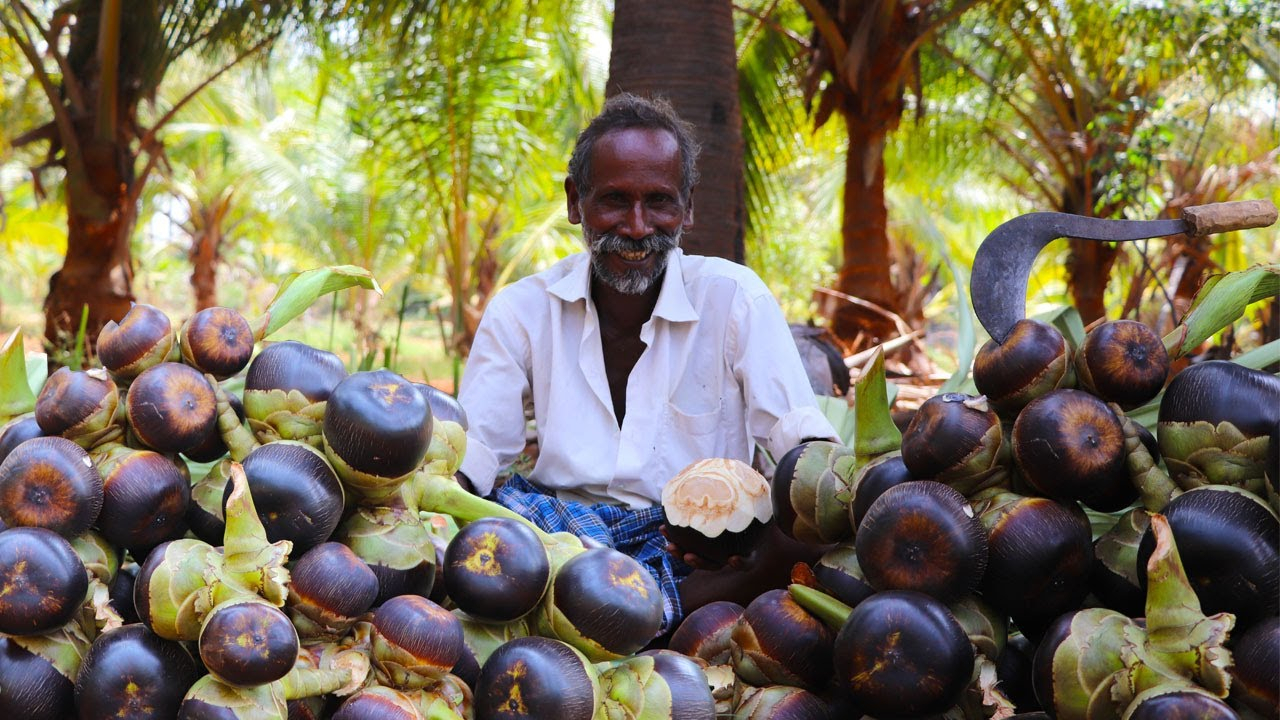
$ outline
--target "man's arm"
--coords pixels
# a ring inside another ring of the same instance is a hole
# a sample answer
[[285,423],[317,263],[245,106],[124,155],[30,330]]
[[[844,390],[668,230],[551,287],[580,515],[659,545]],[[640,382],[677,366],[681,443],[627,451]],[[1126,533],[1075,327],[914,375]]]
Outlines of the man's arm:
[[747,405],[748,426],[752,436],[776,459],[805,440],[818,439],[839,440],[838,433],[820,409],[781,309],[772,295],[766,291],[747,298],[741,317],[735,318],[736,342],[733,346],[732,369],[742,388]]
[[472,491],[481,496],[491,493],[498,472],[512,462],[525,447],[525,403],[530,393],[528,368],[531,356],[527,336],[506,305],[495,298],[482,317],[473,342],[460,387],[459,400],[468,414],[467,450],[459,472],[470,483]]

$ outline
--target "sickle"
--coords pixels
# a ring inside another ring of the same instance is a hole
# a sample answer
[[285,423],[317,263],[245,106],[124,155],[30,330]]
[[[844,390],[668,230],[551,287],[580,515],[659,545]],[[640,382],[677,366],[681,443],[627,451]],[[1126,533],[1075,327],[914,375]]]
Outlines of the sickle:
[[1036,256],[1051,241],[1064,237],[1110,242],[1129,241],[1184,233],[1193,237],[1235,230],[1269,226],[1277,221],[1277,208],[1268,200],[1249,200],[1185,207],[1181,218],[1149,221],[1103,219],[1056,212],[1037,212],[1016,217],[1000,225],[985,238],[975,255],[971,276],[971,299],[978,319],[993,339],[1002,343],[1014,324],[1024,317],[1028,278]]

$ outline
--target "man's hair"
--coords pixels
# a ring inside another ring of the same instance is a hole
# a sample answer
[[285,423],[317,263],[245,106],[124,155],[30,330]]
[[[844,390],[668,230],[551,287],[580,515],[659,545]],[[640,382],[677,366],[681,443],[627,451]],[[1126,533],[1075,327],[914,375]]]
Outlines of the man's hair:
[[646,98],[628,93],[621,93],[608,99],[601,111],[579,134],[568,164],[568,174],[581,194],[587,194],[591,188],[590,171],[595,143],[599,138],[612,131],[635,128],[666,130],[676,139],[681,156],[682,174],[680,193],[682,201],[687,201],[698,178],[696,163],[701,148],[694,135],[692,125],[681,118],[663,97]]

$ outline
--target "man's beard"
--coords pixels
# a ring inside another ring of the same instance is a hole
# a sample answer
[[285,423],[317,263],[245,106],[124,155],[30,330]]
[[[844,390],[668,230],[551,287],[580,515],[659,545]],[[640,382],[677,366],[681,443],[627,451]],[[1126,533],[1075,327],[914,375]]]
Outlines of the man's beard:
[[[609,287],[623,294],[636,295],[646,292],[661,277],[667,266],[671,251],[679,245],[683,228],[677,228],[673,235],[658,231],[636,241],[614,233],[597,234],[585,228],[583,232],[590,254],[593,271],[596,278]],[[654,254],[653,268],[647,270],[642,268],[629,269],[622,273],[616,273],[605,263],[605,256],[622,251],[644,251]]]

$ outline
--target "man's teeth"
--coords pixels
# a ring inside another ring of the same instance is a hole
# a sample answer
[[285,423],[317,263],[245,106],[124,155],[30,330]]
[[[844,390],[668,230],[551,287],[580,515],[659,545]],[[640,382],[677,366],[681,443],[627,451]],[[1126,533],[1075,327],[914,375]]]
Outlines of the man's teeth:
[[648,255],[648,251],[638,250],[622,250],[617,253],[625,260],[633,262],[643,260]]

